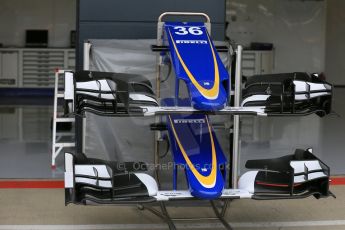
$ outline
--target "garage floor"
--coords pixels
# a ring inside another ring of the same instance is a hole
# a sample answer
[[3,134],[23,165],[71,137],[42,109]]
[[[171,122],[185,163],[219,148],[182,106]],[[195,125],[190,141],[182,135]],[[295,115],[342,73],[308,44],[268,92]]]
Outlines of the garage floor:
[[[106,206],[98,207],[70,205],[66,207],[64,205],[64,189],[0,189],[0,229],[33,229],[37,230],[41,229],[48,230],[91,229],[95,230],[100,229],[167,229],[166,225],[157,217],[146,211],[140,211],[134,206],[127,207],[113,206]],[[330,198],[318,200],[311,198],[300,200],[264,201],[244,200],[236,200],[232,202],[230,207],[225,218],[233,225],[234,229],[240,229],[247,230],[252,229],[283,230],[302,230],[317,229],[330,230],[345,229],[345,186],[335,186],[330,189],[337,195],[337,199]],[[168,209],[171,216],[176,217],[181,217],[212,216],[211,209],[203,204],[199,207],[195,201],[193,203],[194,207],[169,207]],[[181,229],[222,229],[220,224],[216,222],[178,222],[177,227]]]

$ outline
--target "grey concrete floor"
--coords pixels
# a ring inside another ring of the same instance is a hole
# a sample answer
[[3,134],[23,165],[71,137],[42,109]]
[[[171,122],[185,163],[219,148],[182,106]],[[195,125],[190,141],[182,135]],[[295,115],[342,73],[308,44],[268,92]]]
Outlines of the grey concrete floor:
[[[157,217],[146,211],[140,211],[134,206],[82,206],[72,205],[64,206],[64,189],[0,189],[0,229],[139,229],[167,229],[166,225]],[[301,200],[261,201],[249,200],[237,200],[233,201],[226,215],[226,219],[233,225],[235,229],[262,229],[273,230],[284,229],[288,230],[297,229],[305,230],[314,229],[345,229],[345,186],[334,186],[330,189],[337,195],[336,199],[330,198],[317,200],[313,198],[309,198]],[[213,214],[210,208],[202,202],[199,207],[197,201],[187,202],[182,206],[174,207],[174,203],[168,208],[170,215],[174,217],[186,217],[209,216]],[[222,229],[218,222],[193,222],[188,224],[179,222],[178,226],[181,229]],[[193,205],[193,207],[188,206],[188,204]]]
[[[52,141],[51,120],[53,112],[52,106],[47,104],[39,105],[33,105],[31,100],[31,105],[0,105],[0,178],[24,178],[28,179],[47,178],[62,178],[63,174],[63,170],[61,168],[55,171],[51,171],[51,147]],[[58,157],[58,163],[61,167],[63,164],[63,157]]]

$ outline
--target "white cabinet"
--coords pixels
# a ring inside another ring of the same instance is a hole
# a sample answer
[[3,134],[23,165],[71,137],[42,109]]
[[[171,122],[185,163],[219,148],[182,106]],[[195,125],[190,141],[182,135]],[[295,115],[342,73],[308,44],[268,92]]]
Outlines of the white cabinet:
[[75,70],[75,53],[74,49],[56,49],[46,48],[48,49],[40,48],[41,49],[25,48],[16,49],[4,48],[0,50],[0,71],[0,87],[14,87],[37,88],[54,88],[54,76],[56,69],[66,69]]
[[19,62],[18,64],[19,58],[19,51],[0,51],[0,86],[9,87],[16,87],[18,86],[19,66]]
[[56,50],[57,51],[47,50],[23,50],[23,67],[22,72],[23,70],[22,87],[50,87],[54,85],[54,70],[57,68],[61,69],[64,68],[64,51]]
[[243,75],[248,77],[253,75],[264,74],[269,74],[273,72],[274,64],[274,51],[259,51],[245,50],[244,52],[243,50],[242,61],[242,73]]

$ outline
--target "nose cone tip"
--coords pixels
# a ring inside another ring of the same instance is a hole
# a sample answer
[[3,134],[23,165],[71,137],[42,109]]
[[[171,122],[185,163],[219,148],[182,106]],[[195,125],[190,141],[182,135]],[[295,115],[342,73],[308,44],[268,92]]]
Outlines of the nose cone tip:
[[198,98],[192,98],[192,104],[193,108],[197,109],[198,110],[212,111],[216,111],[220,110],[224,108],[226,103],[226,98],[224,98],[221,100],[217,99],[219,100],[215,100],[217,101],[201,99],[200,97]]
[[220,188],[216,188],[210,189],[206,188],[193,190],[192,189],[191,194],[195,197],[202,199],[210,200],[219,198],[222,195],[223,187],[218,187]]

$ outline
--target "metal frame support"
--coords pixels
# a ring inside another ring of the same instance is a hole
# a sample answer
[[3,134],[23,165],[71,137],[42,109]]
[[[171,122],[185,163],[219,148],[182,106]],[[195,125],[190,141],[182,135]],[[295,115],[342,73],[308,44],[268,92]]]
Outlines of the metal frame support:
[[[214,201],[210,201],[212,209],[215,213],[215,217],[186,218],[171,218],[166,207],[165,202],[159,202],[159,210],[150,206],[138,205],[139,210],[147,210],[164,220],[168,225],[170,230],[177,230],[173,221],[184,221],[207,220],[217,220],[221,222],[227,230],[232,230],[231,226],[224,219],[230,200],[224,200],[221,208],[219,210]],[[205,24],[210,35],[211,33],[211,22],[209,16],[203,13],[181,12],[167,12],[160,15],[157,26],[157,45],[163,45],[163,24],[164,26],[163,18],[166,16],[195,16],[204,17],[206,20]],[[240,45],[237,49],[237,53],[235,93],[235,106],[238,106],[240,102],[241,72],[241,62],[242,48]],[[234,127],[234,137],[237,136],[237,142],[234,142],[234,149],[237,149],[233,153],[233,166],[233,176],[237,178],[237,158],[238,150],[239,116],[235,116]],[[90,63],[91,43],[87,40],[84,44],[83,69],[86,70],[90,70]],[[160,78],[162,63],[162,57],[158,52],[156,71],[157,71],[156,80],[156,95],[159,102],[160,100]],[[159,145],[158,143],[161,137],[160,132],[155,132],[154,142],[155,146],[154,151],[154,162],[158,167],[159,159]],[[78,125],[83,137],[81,141],[84,142],[85,134],[85,121],[82,117],[82,124]],[[156,168],[155,176],[158,184],[159,184],[158,169]],[[232,187],[237,189],[237,183]],[[160,117],[156,117],[156,121],[159,121]],[[82,143],[82,148],[84,148],[84,143]],[[228,89],[231,93],[231,88]],[[237,179],[233,181],[237,182]],[[235,137],[234,141],[236,141]]]
[[231,95],[233,94],[231,80],[232,76],[231,71],[232,73],[232,61],[233,49],[231,44],[229,42],[228,46],[227,59],[227,70],[229,74],[230,78],[229,76],[228,87],[228,105],[231,106]]
[[83,58],[83,70],[90,70],[90,59],[91,45],[90,41],[86,41],[85,43],[84,41],[84,48],[83,46],[84,50],[83,48],[84,53]]
[[231,200],[227,199],[223,201],[223,204],[221,208],[218,208],[214,201],[210,201],[211,206],[213,211],[215,215],[214,217],[208,217],[186,218],[172,218],[169,214],[166,207],[165,202],[161,201],[159,204],[160,211],[155,208],[149,206],[143,205],[138,205],[138,209],[144,211],[142,210],[146,210],[150,212],[160,218],[168,224],[169,230],[176,230],[176,226],[175,226],[174,222],[179,221],[208,221],[210,220],[219,221],[223,224],[224,228],[228,230],[232,230],[233,229],[229,223],[224,218],[227,210],[231,201]]
[[[240,115],[234,115],[233,136],[233,143],[232,164],[232,186],[233,190],[238,188],[238,182],[237,184],[238,176],[238,171],[239,151],[240,145],[239,141],[240,123]],[[236,56],[236,60],[235,81],[235,86],[234,105],[235,107],[239,107],[241,102],[242,72],[242,54],[243,48],[240,44],[238,47],[237,45]]]
[[[160,187],[159,174],[158,170],[159,158],[159,139],[161,138],[161,134],[159,131],[155,131],[154,134],[154,163],[155,167],[154,171],[154,175],[158,185],[158,187]],[[161,76],[160,78],[161,73],[162,57],[160,53],[157,53],[156,60],[156,95],[158,103],[160,103],[160,90]],[[162,45],[163,43],[163,38],[162,40],[163,34],[163,22],[159,21],[157,25],[157,45]],[[161,117],[159,116],[155,116],[155,123],[159,123],[161,121]]]
[[[200,12],[165,12],[160,15],[158,19],[158,24],[161,25],[162,25],[163,19],[165,16],[189,16],[204,17],[206,20],[205,25],[206,23],[206,27],[210,35],[211,33],[211,22],[210,18],[207,14]],[[159,34],[159,29],[158,32]]]
[[[79,136],[81,133],[81,138],[79,138],[78,142],[79,142],[77,146],[78,150],[84,153],[85,153],[85,143],[86,137],[85,133],[86,129],[86,118],[82,117],[83,118],[78,118],[78,120],[76,123],[76,136]],[[88,40],[84,42],[83,51],[83,70],[90,70],[90,57],[92,45],[90,41],[88,41]]]
[[229,202],[229,200],[225,200],[223,206],[219,212],[219,210],[215,204],[215,202],[211,200],[210,202],[214,212],[217,218],[224,226],[227,230],[232,230],[232,228],[228,222],[224,219]]
[[52,158],[51,165],[52,169],[56,168],[55,162],[56,164],[56,159],[61,152],[63,148],[68,147],[75,147],[75,143],[67,142],[58,142],[61,138],[60,134],[61,135],[70,135],[69,133],[65,134],[57,133],[57,123],[62,122],[68,122],[72,123],[75,122],[75,118],[69,117],[59,117],[58,114],[57,110],[58,104],[58,98],[62,98],[65,99],[65,93],[63,92],[59,92],[59,77],[65,75],[63,74],[69,70],[57,70],[55,73],[55,80],[54,97],[53,114],[52,135]]
[[61,150],[61,148],[59,148],[56,152],[56,126],[57,110],[58,92],[58,85],[59,71],[58,69],[55,73],[55,78],[54,97],[54,102],[53,113],[53,117],[52,136],[52,156],[51,167],[54,168],[55,168],[55,160]]

